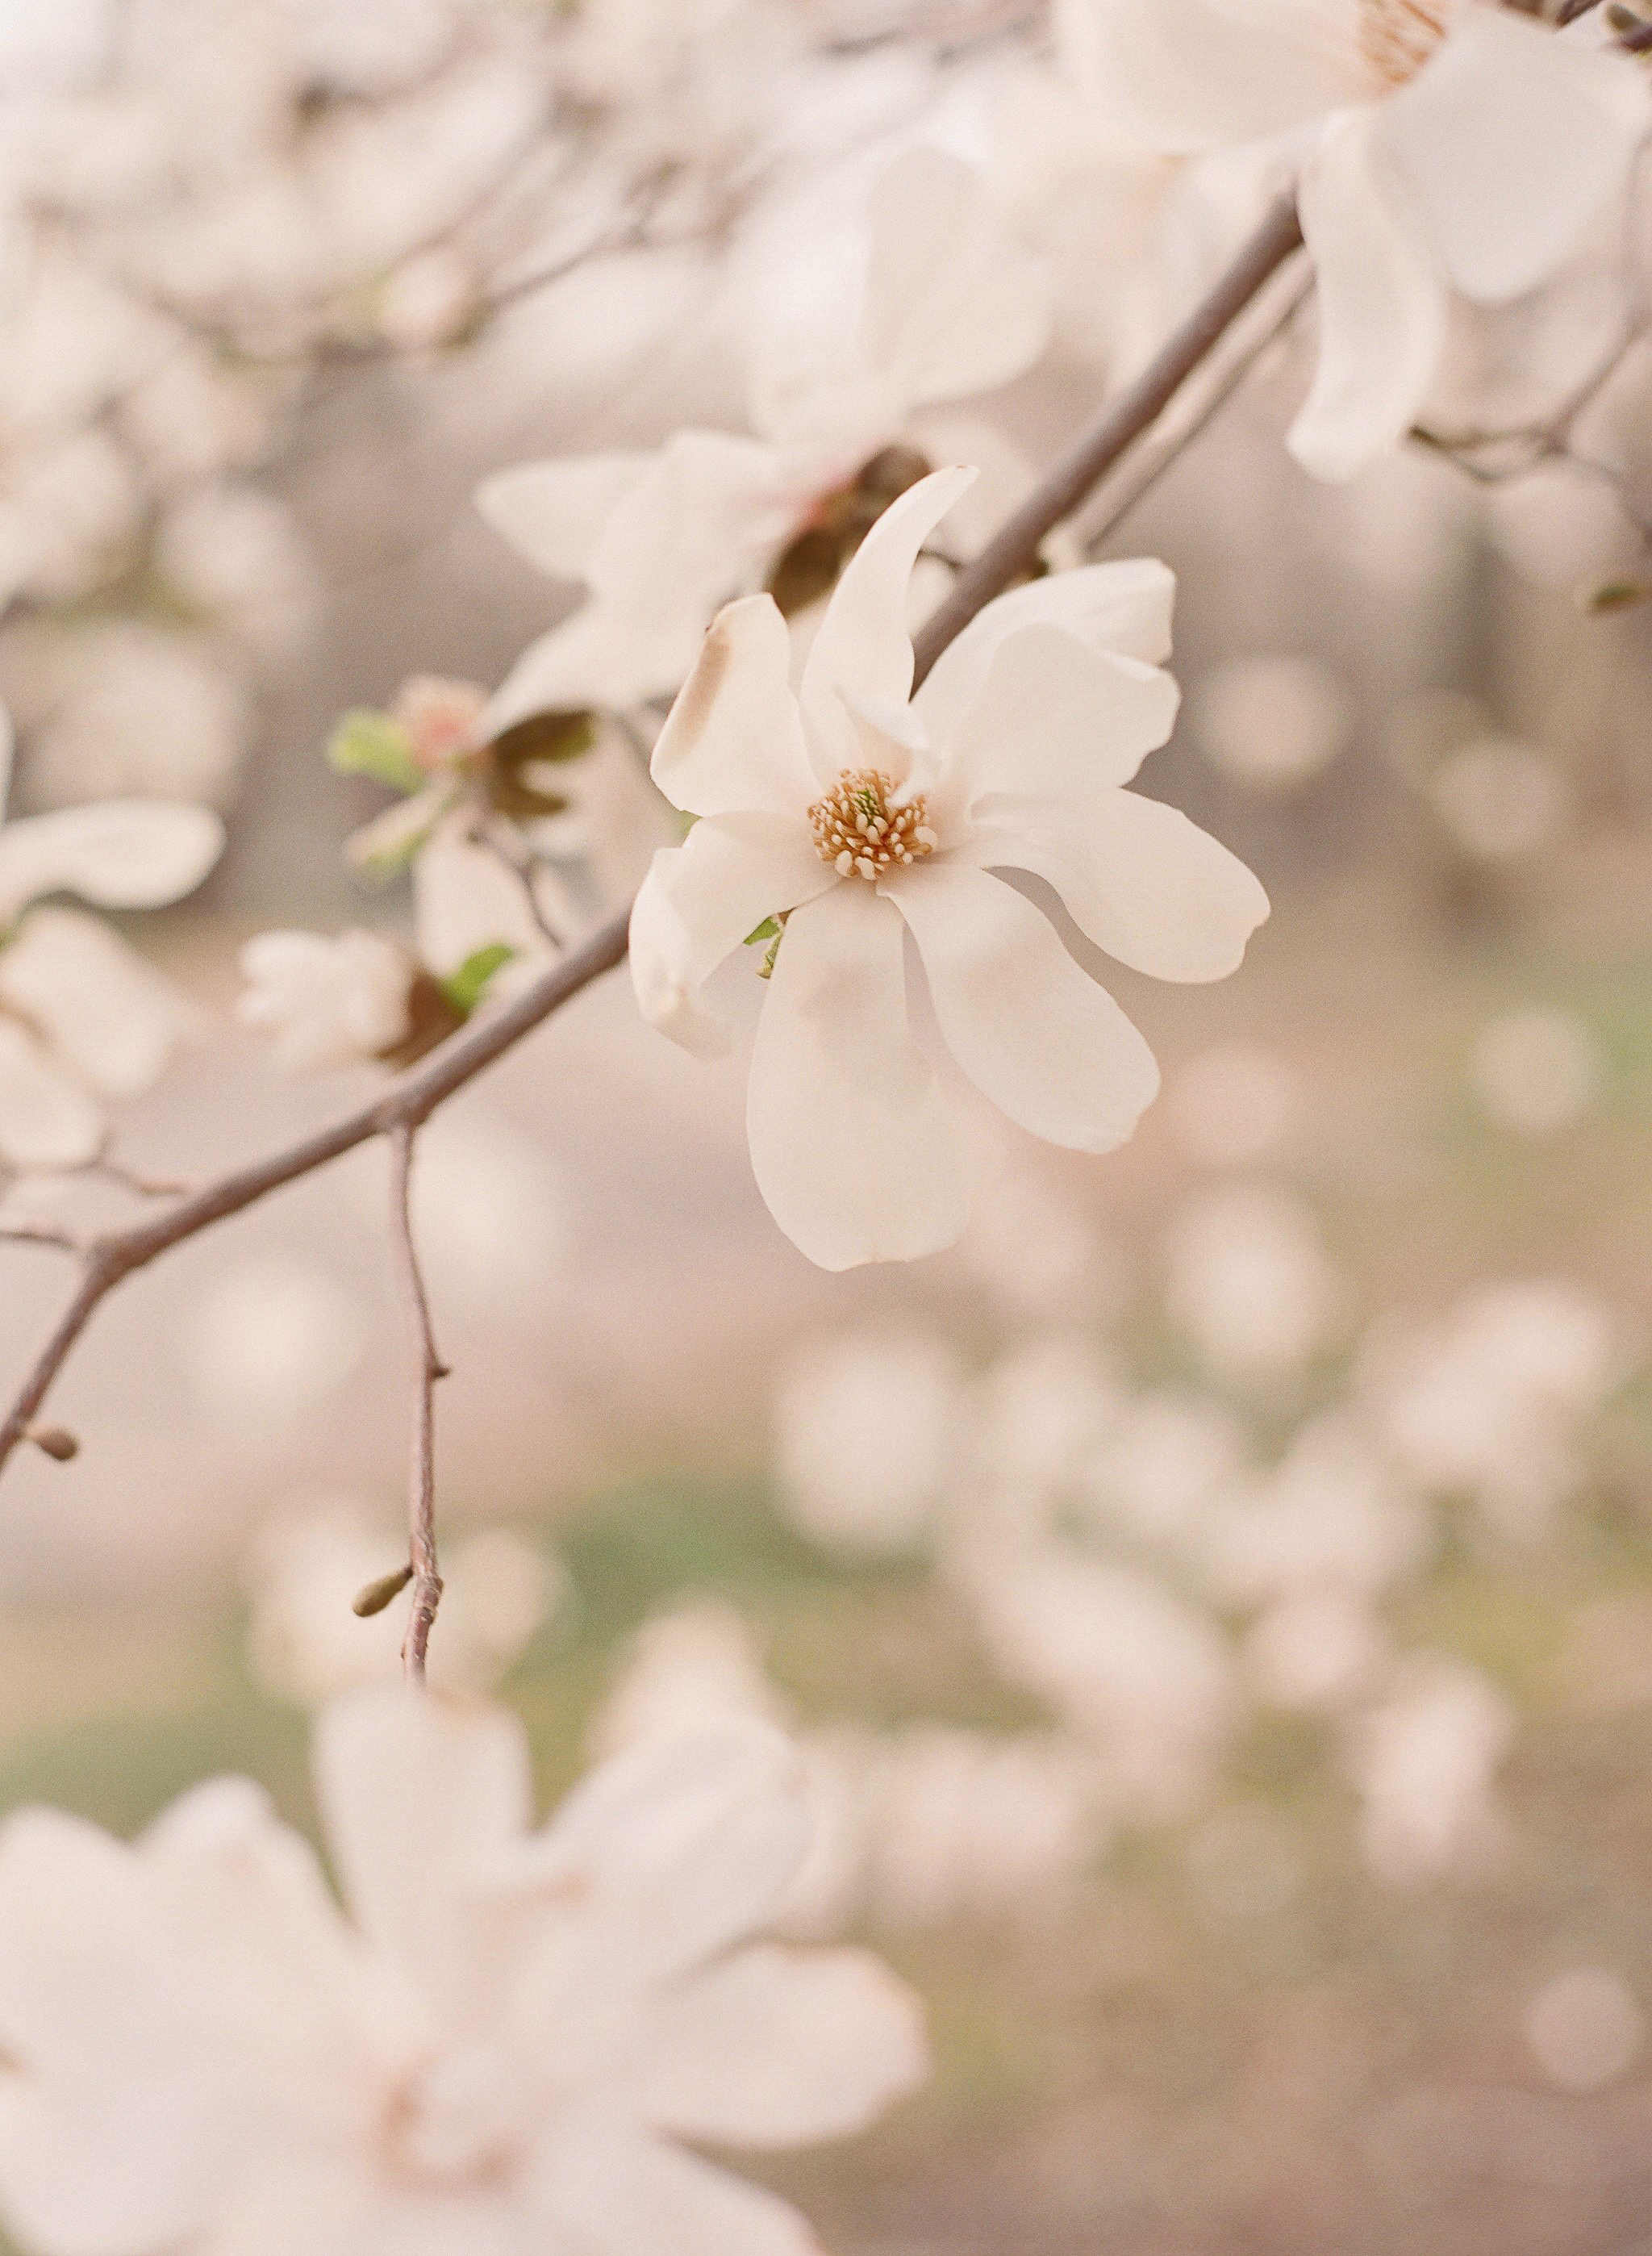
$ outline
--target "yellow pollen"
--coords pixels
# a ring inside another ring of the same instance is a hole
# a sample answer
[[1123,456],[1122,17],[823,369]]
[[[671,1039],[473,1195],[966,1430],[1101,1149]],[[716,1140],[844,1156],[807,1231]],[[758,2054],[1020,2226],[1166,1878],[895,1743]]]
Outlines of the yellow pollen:
[[844,878],[858,875],[871,883],[931,855],[939,841],[927,826],[925,801],[920,793],[896,809],[889,803],[896,788],[889,777],[879,770],[844,771],[832,791],[809,808],[809,818],[818,853]]
[[1368,64],[1393,86],[1402,85],[1417,74],[1445,37],[1450,0],[1360,0],[1360,46]]

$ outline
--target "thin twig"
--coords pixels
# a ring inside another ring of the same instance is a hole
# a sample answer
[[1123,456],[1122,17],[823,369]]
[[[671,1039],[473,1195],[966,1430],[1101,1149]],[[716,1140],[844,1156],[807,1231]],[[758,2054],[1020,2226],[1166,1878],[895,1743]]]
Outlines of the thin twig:
[[[117,1285],[174,1247],[375,1138],[415,1131],[446,1101],[626,955],[629,911],[621,913],[501,1008],[479,1015],[368,1106],[268,1159],[239,1170],[147,1222],[99,1237],[88,1247],[77,1293],[31,1369],[0,1432],[0,1468],[10,1459],[95,1312]],[[966,571],[914,643],[920,680],[941,652],[984,606],[1031,568],[1044,535],[1075,510],[1158,417],[1302,240],[1293,201],[1276,204],[1228,268],[1141,377],[1104,410],[1091,431],[1055,466],[988,547]]]
[[438,1354],[428,1295],[419,1262],[411,1209],[411,1172],[417,1129],[407,1120],[391,1131],[391,1235],[413,1352],[414,1401],[409,1487],[409,1562],[411,1570],[411,1603],[403,1651],[405,1675],[411,1684],[425,1682],[428,1645],[442,1590],[436,1543],[434,1456],[434,1399],[437,1383],[449,1372]]

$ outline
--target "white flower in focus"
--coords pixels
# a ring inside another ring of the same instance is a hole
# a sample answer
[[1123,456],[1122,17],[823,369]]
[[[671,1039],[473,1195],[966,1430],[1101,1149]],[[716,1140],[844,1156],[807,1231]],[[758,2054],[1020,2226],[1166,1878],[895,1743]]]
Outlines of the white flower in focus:
[[655,746],[653,775],[671,801],[699,817],[684,845],[657,855],[631,920],[631,971],[644,1016],[701,1055],[726,1047],[726,1032],[704,1007],[703,983],[746,940],[782,921],[748,1087],[748,1126],[757,1185],[780,1227],[821,1267],[917,1258],[956,1241],[966,1218],[949,1103],[916,1034],[907,994],[908,941],[916,948],[940,1039],[966,1075],[1009,1119],[1047,1141],[1097,1153],[1123,1143],[1157,1090],[1157,1069],[1144,1040],[1028,897],[995,872],[1024,873],[1054,887],[1086,937],[1124,962],[1160,977],[1198,982],[1227,975],[1268,905],[1245,867],[1177,812],[1122,788],[1174,723],[1176,687],[1157,664],[1168,651],[1170,575],[1151,562],[1094,566],[1031,582],[990,604],[944,654],[917,694],[903,599],[917,553],[971,476],[957,469],[927,477],[886,511],[845,570],[793,694],[785,624],[768,596],[747,597],[722,612]]
[[1044,293],[1030,265],[996,218],[974,168],[934,148],[915,147],[894,158],[872,180],[861,227],[820,243],[784,226],[754,286],[748,382],[754,438],[694,428],[677,432],[657,454],[592,455],[530,463],[485,480],[476,497],[484,518],[540,569],[586,586],[591,599],[525,652],[489,709],[496,731],[541,709],[631,703],[674,692],[693,663],[709,619],[729,596],[767,584],[789,615],[827,593],[843,560],[879,511],[938,460],[968,456],[988,474],[962,538],[985,538],[1018,497],[1027,473],[992,430],[923,420],[917,411],[995,389],[1038,358],[1048,331]]
[[[352,1611],[356,1597],[397,1565],[397,1540],[383,1519],[344,1498],[278,1518],[261,1532],[247,1569],[249,1662],[257,1679],[279,1697],[312,1707],[361,1685],[394,1681],[400,1673],[407,1605],[396,1601],[367,1619]],[[432,1643],[430,1674],[442,1688],[489,1688],[518,1655],[557,1603],[563,1575],[554,1556],[507,1528],[461,1533],[443,1545],[440,1634]]]
[[[0,1160],[22,1167],[72,1167],[95,1156],[105,1136],[107,1106],[151,1086],[193,1019],[179,992],[101,921],[74,910],[32,905],[48,894],[67,891],[99,907],[155,907],[176,901],[200,884],[221,853],[224,832],[217,816],[203,807],[160,802],[109,802],[9,821],[0,826]],[[0,809],[4,807],[11,765],[11,726],[0,716]]]
[[351,1696],[320,1719],[315,1770],[328,1847],[350,1917],[334,1905],[314,1854],[246,1780],[217,1780],[183,1797],[131,1847],[53,1810],[21,1810],[0,1831],[0,2017],[8,2062],[0,2090],[0,2204],[10,2229],[39,2256],[147,2256],[159,2247],[381,2252],[642,2250],[654,2256],[806,2256],[813,2239],[791,2208],[680,2145],[770,2150],[857,2132],[922,2078],[925,2052],[915,2001],[879,1962],[861,1951],[799,1952],[753,1942],[796,1868],[808,1835],[794,1754],[777,1733],[748,1724],[621,1759],[592,1776],[535,1833],[526,1733],[508,1712],[391,1688]]
[[1236,1383],[1267,1385],[1296,1375],[1331,1342],[1342,1313],[1343,1288],[1326,1256],[1311,1214],[1304,1203],[1276,1187],[1257,1184],[1213,1190],[1185,1206],[1172,1224],[1167,1238],[1167,1309],[1192,1341],[1212,1371]]
[[1345,479],[1413,424],[1440,361],[1452,288],[1482,304],[1505,303],[1549,279],[1575,250],[1596,215],[1622,189],[1649,119],[1647,88],[1632,60],[1600,47],[1593,24],[1563,37],[1528,15],[1478,0],[1063,0],[1070,47],[1082,57],[1100,116],[1130,141],[1187,154],[1248,146],[1300,167],[1300,216],[1317,276],[1321,349],[1317,379],[1290,436],[1292,453],[1316,476]]
[[1414,1886],[1480,1863],[1497,1844],[1501,1829],[1494,1792],[1495,1776],[1513,1738],[1515,1718],[1508,1700],[1479,1672],[1446,1655],[1422,1654],[1411,1656],[1380,1705],[1357,1721],[1351,1736],[1348,1762],[1362,1802],[1360,1827],[1362,1852],[1377,1876],[1395,1886]]
[[964,1389],[958,1357],[943,1338],[921,1329],[866,1329],[806,1346],[792,1357],[777,1388],[773,1414],[776,1472],[782,1507],[794,1526],[817,1543],[852,1552],[881,1553],[907,1548],[931,1530],[960,1465]]
[[236,1002],[236,1015],[243,1025],[271,1037],[271,1059],[284,1072],[300,1073],[380,1059],[404,1041],[411,1029],[411,991],[418,968],[404,948],[378,934],[356,927],[334,936],[295,931],[267,931],[244,944],[238,957],[247,987]]

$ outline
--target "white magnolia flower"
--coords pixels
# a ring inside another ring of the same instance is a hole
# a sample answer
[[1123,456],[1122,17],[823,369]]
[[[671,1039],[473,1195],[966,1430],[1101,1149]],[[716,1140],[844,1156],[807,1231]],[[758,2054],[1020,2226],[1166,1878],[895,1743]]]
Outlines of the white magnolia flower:
[[352,1918],[334,1907],[315,1856],[245,1780],[219,1780],[184,1796],[132,1847],[57,1811],[22,1810],[0,1832],[0,2198],[10,2230],[39,2256],[146,2256],[161,2247],[278,2256],[518,2256],[529,2248],[552,2256],[810,2256],[817,2244],[792,2209],[677,2143],[770,2149],[858,2131],[922,2076],[924,2048],[912,1999],[878,1962],[861,1951],[797,1952],[753,1942],[803,1854],[807,1828],[792,1750],[764,1726],[735,1724],[618,1760],[591,1778],[534,1833],[526,1734],[508,1712],[391,1688],[353,1696],[320,1721],[316,1773],[328,1845]]
[[1548,279],[1573,251],[1593,218],[1622,187],[1649,119],[1647,89],[1632,61],[1596,45],[1591,25],[1564,37],[1524,14],[1480,0],[1065,0],[1065,18],[1103,114],[1127,137],[1156,149],[1195,153],[1251,144],[1301,164],[1301,222],[1317,272],[1321,340],[1318,375],[1290,440],[1294,454],[1315,476],[1342,479],[1410,427],[1440,359],[1452,288],[1485,305],[1511,300]]
[[[178,991],[100,920],[71,909],[34,906],[43,896],[67,891],[100,907],[153,907],[174,902],[199,885],[222,850],[223,828],[206,808],[182,804],[113,801],[9,821],[0,827],[0,1160],[25,1167],[73,1167],[94,1156],[104,1138],[107,1104],[137,1094],[154,1082],[192,1016]],[[11,764],[11,729],[0,716],[0,809],[4,806]]]
[[372,932],[355,927],[334,936],[297,931],[271,931],[257,935],[243,947],[238,959],[248,986],[236,1002],[236,1015],[243,1025],[271,1036],[273,1061],[285,1072],[306,1072],[376,1059],[397,1048],[411,1031],[411,990],[418,968],[404,948]]
[[692,428],[677,432],[657,454],[597,454],[534,462],[489,477],[476,496],[483,517],[544,571],[585,585],[592,599],[527,651],[489,709],[495,731],[540,709],[636,702],[674,691],[692,664],[711,616],[730,596],[769,582],[790,611],[831,586],[839,563],[877,511],[935,460],[968,456],[987,472],[977,523],[957,530],[985,536],[1018,497],[1025,469],[989,428],[918,412],[990,390],[1020,374],[1040,356],[1048,329],[1044,293],[1029,262],[1003,229],[973,167],[940,151],[919,146],[897,156],[875,179],[847,263],[831,241],[802,252],[795,228],[762,268],[749,356],[749,407],[756,437]]
[[998,599],[952,645],[910,703],[914,661],[902,603],[918,552],[972,476],[954,469],[922,480],[881,518],[840,581],[793,694],[785,622],[768,596],[743,598],[721,614],[654,749],[653,775],[672,802],[699,817],[685,844],[657,855],[631,921],[632,975],[645,1017],[702,1055],[725,1046],[700,991],[710,973],[769,920],[785,920],[756,1035],[747,1115],[757,1184],[782,1230],[825,1268],[917,1257],[955,1241],[966,1218],[947,1098],[915,1034],[907,993],[907,940],[916,944],[942,1040],[967,1076],[1017,1124],[1053,1143],[1101,1153],[1124,1142],[1157,1090],[1158,1071],[1144,1040],[1026,895],[993,872],[1026,872],[1054,887],[1086,938],[1135,969],[1173,980],[1209,981],[1234,969],[1268,902],[1252,874],[1179,813],[1122,788],[1173,726],[1177,692],[1159,663],[1168,652],[1171,576],[1156,562],[1099,565],[1032,582]]

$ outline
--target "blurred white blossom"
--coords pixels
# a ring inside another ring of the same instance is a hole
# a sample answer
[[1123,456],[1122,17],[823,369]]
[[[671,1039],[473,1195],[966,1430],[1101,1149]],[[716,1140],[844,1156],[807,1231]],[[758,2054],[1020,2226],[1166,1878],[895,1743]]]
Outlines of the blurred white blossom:
[[1367,1862],[1379,1877],[1393,1885],[1409,1886],[1474,1869],[1496,1850],[1501,1836],[1501,1819],[1494,1794],[1495,1779],[1514,1736],[1515,1713],[1508,1698],[1480,1672],[1446,1655],[1409,1655],[1381,1700],[1353,1725],[1347,1755],[1360,1800],[1360,1843]]
[[852,1552],[899,1551],[929,1534],[962,1466],[965,1393],[959,1360],[942,1337],[919,1329],[885,1328],[861,1330],[806,1345],[791,1358],[777,1392],[772,1416],[776,1470],[782,1508],[795,1526],[816,1542]]
[[1571,1013],[1533,1006],[1503,1012],[1487,1026],[1474,1043],[1469,1063],[1471,1084],[1482,1110],[1496,1124],[1521,1136],[1537,1138],[1556,1134],[1574,1124],[1588,1111],[1599,1095],[1603,1070],[1599,1048],[1584,1024]]

